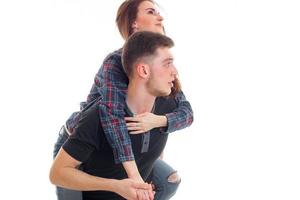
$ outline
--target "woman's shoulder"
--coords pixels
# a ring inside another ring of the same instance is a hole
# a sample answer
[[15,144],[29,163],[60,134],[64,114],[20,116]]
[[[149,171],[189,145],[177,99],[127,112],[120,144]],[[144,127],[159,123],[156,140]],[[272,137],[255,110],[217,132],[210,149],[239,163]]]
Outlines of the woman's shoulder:
[[109,62],[113,61],[117,62],[121,62],[122,48],[119,49],[114,51],[108,54],[104,60],[104,62]]

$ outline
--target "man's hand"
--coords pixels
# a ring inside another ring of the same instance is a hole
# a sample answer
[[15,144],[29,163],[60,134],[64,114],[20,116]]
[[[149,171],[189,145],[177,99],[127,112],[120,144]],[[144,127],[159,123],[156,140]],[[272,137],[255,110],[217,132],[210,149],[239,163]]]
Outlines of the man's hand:
[[[138,200],[152,200],[154,199],[154,195],[153,188],[151,184],[149,184],[150,187],[146,189],[142,188],[137,189],[137,192],[136,190]],[[141,184],[145,183],[141,176],[138,176],[130,178],[135,181],[140,184],[143,183]]]
[[121,180],[117,180],[116,184],[115,185],[115,192],[125,198],[129,200],[153,200],[154,198],[154,194],[152,190],[152,186],[149,184],[138,181],[137,181],[130,179],[125,179]]
[[130,134],[139,134],[144,133],[154,128],[161,127],[163,127],[167,125],[167,120],[166,116],[160,115],[156,115],[152,113],[148,112],[147,112],[140,114],[133,117],[125,117],[127,127]]
[[151,190],[153,189],[149,190],[141,189],[137,189],[137,194],[138,200],[154,200],[154,192]]

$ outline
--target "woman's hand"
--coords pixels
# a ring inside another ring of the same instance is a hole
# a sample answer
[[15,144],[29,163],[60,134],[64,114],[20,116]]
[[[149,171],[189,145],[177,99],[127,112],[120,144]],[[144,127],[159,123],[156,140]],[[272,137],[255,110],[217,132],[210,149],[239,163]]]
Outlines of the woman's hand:
[[152,113],[148,112],[146,112],[141,114],[140,114],[133,117],[125,117],[126,124],[129,132],[131,133],[129,134],[139,134],[144,133],[151,130],[151,129],[159,127],[163,127],[167,126],[167,120],[166,116],[162,115],[156,115]]

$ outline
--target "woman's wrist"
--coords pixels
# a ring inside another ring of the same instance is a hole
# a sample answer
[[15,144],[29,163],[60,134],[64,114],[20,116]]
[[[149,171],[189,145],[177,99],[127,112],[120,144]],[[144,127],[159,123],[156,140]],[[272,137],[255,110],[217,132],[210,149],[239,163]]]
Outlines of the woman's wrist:
[[157,129],[159,127],[166,127],[167,125],[167,117],[164,115],[157,115],[157,120],[156,125]]

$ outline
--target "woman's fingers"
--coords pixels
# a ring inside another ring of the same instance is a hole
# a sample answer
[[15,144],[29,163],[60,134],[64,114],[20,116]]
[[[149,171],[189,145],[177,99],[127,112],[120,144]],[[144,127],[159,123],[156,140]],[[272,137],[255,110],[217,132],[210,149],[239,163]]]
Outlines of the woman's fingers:
[[140,127],[140,123],[138,122],[129,122],[125,124],[127,125],[125,126],[130,127]]
[[131,131],[128,133],[133,134],[141,134],[146,132],[142,130],[138,131]]
[[143,129],[142,128],[142,127],[140,123],[134,123],[130,122],[132,123],[126,123],[127,129],[130,131],[134,131]]
[[130,122],[139,122],[140,120],[140,118],[138,117],[125,117],[125,121]]
[[131,133],[129,134],[139,134],[147,132],[147,130],[145,130],[141,124],[142,123],[134,123],[130,122],[132,123],[126,123],[128,131]]

